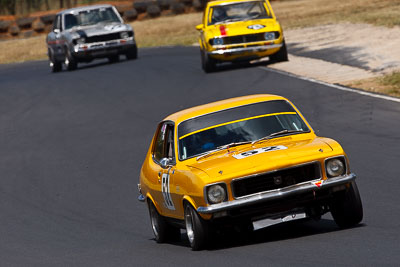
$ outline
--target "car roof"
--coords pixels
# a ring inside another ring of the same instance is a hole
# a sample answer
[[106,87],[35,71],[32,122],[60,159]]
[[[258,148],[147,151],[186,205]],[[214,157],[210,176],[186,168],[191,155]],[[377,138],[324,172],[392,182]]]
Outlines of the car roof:
[[222,0],[218,1],[212,1],[208,2],[208,6],[213,6],[220,5],[229,4],[237,2],[242,2],[257,1],[261,1],[259,0]]
[[239,97],[223,100],[202,105],[186,109],[175,113],[170,115],[163,120],[166,121],[173,121],[177,125],[183,121],[192,118],[215,112],[236,107],[255,103],[260,102],[276,100],[284,100],[288,101],[287,99],[281,96],[276,95],[264,94],[259,94],[257,95],[252,95]]
[[112,7],[112,5],[107,4],[104,4],[100,5],[93,5],[78,7],[64,10],[57,13],[57,15],[62,14],[66,14],[75,12],[79,12],[87,10],[102,8],[105,8]]

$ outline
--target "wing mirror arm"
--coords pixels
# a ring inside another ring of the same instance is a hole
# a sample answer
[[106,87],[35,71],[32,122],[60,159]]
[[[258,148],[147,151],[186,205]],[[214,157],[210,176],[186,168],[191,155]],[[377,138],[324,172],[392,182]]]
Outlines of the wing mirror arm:
[[167,158],[163,158],[160,160],[160,164],[163,169],[166,169],[173,166],[172,165],[171,159]]
[[201,31],[203,30],[204,26],[204,24],[200,24],[196,26],[196,30]]

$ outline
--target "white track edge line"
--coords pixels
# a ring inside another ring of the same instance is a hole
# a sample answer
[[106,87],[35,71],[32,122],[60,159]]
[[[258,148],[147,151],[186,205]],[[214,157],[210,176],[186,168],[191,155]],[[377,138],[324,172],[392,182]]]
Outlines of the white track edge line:
[[261,69],[285,75],[296,78],[315,83],[334,88],[339,90],[351,92],[376,98],[378,98],[391,101],[400,103],[400,98],[397,98],[378,94],[364,91],[347,87],[330,83],[299,75],[294,74],[284,71],[273,69],[266,67],[260,67]]

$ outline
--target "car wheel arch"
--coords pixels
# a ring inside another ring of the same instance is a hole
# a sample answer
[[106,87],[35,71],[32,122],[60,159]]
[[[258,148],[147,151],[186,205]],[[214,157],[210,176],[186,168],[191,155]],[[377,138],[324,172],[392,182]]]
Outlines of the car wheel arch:
[[[190,196],[186,195],[185,195],[182,200],[182,206],[184,211],[185,204],[189,204],[190,205],[197,211],[198,205],[197,206],[195,202]],[[199,213],[200,217],[201,217],[206,220],[210,219],[211,218],[211,214],[205,214]]]
[[156,209],[159,214],[162,215],[161,210],[158,204],[151,195],[152,194],[148,193],[146,194],[146,198],[145,200],[148,205],[151,201],[152,202]]
[[197,206],[195,203],[195,202],[190,196],[186,195],[184,195],[182,199],[182,206],[184,207],[186,203],[190,204],[196,211],[198,207]]

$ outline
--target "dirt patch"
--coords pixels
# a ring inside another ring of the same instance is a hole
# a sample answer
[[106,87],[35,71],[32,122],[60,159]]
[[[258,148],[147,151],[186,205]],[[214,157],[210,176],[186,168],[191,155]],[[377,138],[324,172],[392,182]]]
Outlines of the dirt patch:
[[295,55],[325,60],[326,61],[355,67],[374,72],[388,72],[392,70],[400,68],[400,51],[399,47],[400,37],[400,27],[387,28],[365,24],[356,24],[344,23],[289,30],[285,31],[289,52]]
[[367,24],[361,24],[341,23],[296,29],[291,29],[284,31],[290,57],[290,62],[275,64],[269,67],[332,83],[340,83],[378,92],[387,93],[398,96],[398,92],[394,91],[383,85],[376,79],[372,86],[373,78],[391,73],[400,69],[400,49],[398,48],[400,41],[400,27],[389,28],[380,26],[374,26]]

